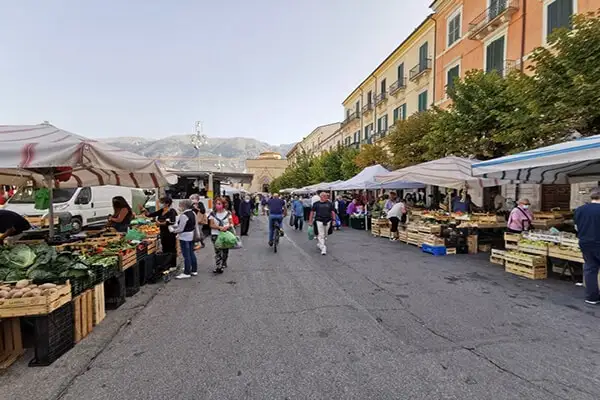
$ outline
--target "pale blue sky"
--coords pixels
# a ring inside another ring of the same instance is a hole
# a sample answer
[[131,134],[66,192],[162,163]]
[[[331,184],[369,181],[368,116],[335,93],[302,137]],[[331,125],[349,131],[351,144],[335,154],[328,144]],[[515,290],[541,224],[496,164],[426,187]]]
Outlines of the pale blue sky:
[[130,136],[158,137],[192,132],[195,120],[203,120],[205,133],[214,137],[253,137],[274,144],[298,141],[316,126],[340,120],[343,115],[342,100],[427,16],[430,0],[195,0],[4,0],[0,8],[0,124],[31,124],[48,120],[55,125],[89,137]]

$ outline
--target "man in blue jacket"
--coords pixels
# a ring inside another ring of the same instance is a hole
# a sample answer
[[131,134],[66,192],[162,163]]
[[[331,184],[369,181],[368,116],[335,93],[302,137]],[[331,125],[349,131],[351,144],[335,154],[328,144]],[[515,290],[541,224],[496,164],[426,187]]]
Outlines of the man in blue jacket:
[[240,236],[248,236],[249,225],[253,208],[253,204],[252,203],[249,195],[245,195],[244,199],[239,206],[239,210],[235,210],[237,211],[240,218],[241,229]]
[[293,224],[295,229],[302,231],[303,227],[304,217],[304,208],[303,203],[298,196],[295,196],[292,205]]
[[591,202],[576,209],[574,217],[579,240],[579,245],[582,252],[585,263],[583,268],[586,298],[585,302],[593,305],[600,304],[600,296],[598,282],[598,275],[600,268],[600,186],[591,190]]

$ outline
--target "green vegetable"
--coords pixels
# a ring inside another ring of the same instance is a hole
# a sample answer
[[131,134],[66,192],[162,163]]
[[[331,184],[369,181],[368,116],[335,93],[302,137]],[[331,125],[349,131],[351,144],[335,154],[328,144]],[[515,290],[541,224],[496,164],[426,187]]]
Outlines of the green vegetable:
[[53,281],[58,279],[58,275],[55,274],[51,272],[40,269],[35,269],[27,274],[27,277],[35,282],[48,282]]
[[11,282],[14,281],[18,281],[24,279],[28,278],[27,277],[26,273],[20,270],[13,270],[5,277],[5,281]]
[[10,251],[8,256],[10,265],[16,268],[21,269],[25,269],[30,266],[35,262],[36,256],[32,249],[28,246],[24,244],[20,244],[13,247]]

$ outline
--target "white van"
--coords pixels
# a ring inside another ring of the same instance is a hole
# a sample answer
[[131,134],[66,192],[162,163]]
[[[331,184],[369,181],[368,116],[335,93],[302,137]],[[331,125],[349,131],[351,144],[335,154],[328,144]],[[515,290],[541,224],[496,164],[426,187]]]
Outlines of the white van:
[[[116,186],[98,186],[89,187],[62,189],[53,189],[53,196],[54,212],[70,214],[72,227],[75,232],[79,231],[85,226],[105,223],[109,215],[113,215],[112,198],[116,196],[123,196],[136,214],[139,210],[139,206],[144,204],[146,197],[143,190],[139,189]],[[48,211],[35,209],[35,189],[31,187],[23,187],[18,190],[12,198],[8,200],[4,208],[26,216],[41,217],[47,215]]]

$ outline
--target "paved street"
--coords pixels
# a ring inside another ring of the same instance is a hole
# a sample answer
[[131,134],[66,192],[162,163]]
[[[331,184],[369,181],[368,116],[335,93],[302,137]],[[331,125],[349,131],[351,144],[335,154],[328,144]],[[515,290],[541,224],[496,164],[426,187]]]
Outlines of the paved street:
[[329,255],[321,256],[306,234],[288,230],[277,255],[266,246],[266,225],[264,217],[254,221],[244,249],[232,252],[229,269],[220,277],[211,274],[212,248],[201,251],[202,272],[195,279],[171,282],[161,288],[150,288],[128,307],[113,313],[89,337],[49,368],[16,367],[0,378],[0,391],[10,398],[67,399],[492,399],[598,399],[600,395],[600,309],[583,305],[582,289],[558,280],[532,281],[511,276],[479,256],[449,256],[438,258],[420,253],[417,248],[376,238],[350,229],[332,235]]

